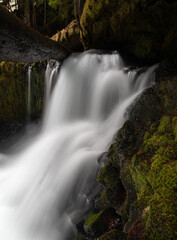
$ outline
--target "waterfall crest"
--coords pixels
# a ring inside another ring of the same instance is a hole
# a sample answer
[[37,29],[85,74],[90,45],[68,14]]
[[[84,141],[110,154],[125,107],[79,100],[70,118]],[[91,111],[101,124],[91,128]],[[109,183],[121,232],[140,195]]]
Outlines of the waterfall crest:
[[[154,71],[156,66],[150,67],[146,72],[139,74],[135,71],[125,71],[123,62],[121,58],[117,53],[111,54],[104,54],[85,53],[72,55],[63,63],[59,73],[57,73],[57,66],[52,69],[48,64],[46,72],[46,105],[41,133],[21,151],[11,156],[5,156],[9,160],[0,167],[0,239],[7,240],[65,240],[72,239],[72,235],[75,230],[73,222],[90,207],[91,194],[94,194],[95,178],[99,166],[97,162],[97,158],[99,154],[106,150],[112,140],[113,136],[119,128],[121,128],[127,117],[126,112],[128,108],[142,92],[146,88],[151,86],[154,82]],[[57,79],[54,89],[50,95],[54,74]]]

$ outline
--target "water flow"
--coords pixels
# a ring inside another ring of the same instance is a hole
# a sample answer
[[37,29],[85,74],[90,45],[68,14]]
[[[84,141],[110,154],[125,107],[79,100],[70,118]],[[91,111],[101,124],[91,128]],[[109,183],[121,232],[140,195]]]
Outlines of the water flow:
[[52,61],[52,60],[48,63],[47,68],[45,74],[45,110],[48,106],[49,100],[53,89],[56,82],[58,76],[59,62],[55,61]]
[[28,67],[28,94],[27,109],[27,121],[30,122],[31,110],[31,73],[32,67],[30,64]]
[[[123,124],[126,118],[126,112],[128,107],[134,102],[144,89],[152,85],[154,81],[154,73],[155,66],[150,68],[144,73],[140,75],[135,71],[126,73],[123,68],[123,62],[118,54],[107,55],[84,53],[85,54],[74,55],[68,58],[61,67],[57,82],[50,98],[47,94],[47,106],[45,113],[42,130],[38,137],[21,151],[12,156],[6,156],[6,163],[2,164],[0,170],[0,239],[7,240],[65,240],[72,239],[75,229],[73,223],[77,221],[82,214],[90,207],[90,200],[94,193],[95,176],[98,169],[97,158],[99,154],[106,150],[111,141],[114,134]],[[48,65],[46,74],[48,81],[52,81],[53,70]],[[48,91],[50,92],[51,84],[48,84]]]

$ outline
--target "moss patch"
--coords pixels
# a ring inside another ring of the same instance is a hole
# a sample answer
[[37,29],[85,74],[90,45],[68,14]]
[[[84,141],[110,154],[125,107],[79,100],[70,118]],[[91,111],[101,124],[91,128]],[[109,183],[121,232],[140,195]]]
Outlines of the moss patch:
[[115,209],[111,208],[107,208],[97,213],[94,213],[90,214],[86,220],[86,224],[85,224],[89,230],[90,231],[92,231],[95,237],[98,237],[102,235],[106,232],[115,228],[120,228],[121,225],[118,222],[120,221],[119,217],[116,212]]
[[[27,112],[27,103],[28,85],[27,78],[28,66],[23,64],[6,62],[1,62],[0,65],[0,122],[5,123],[9,123],[17,120],[22,121],[26,120]],[[41,113],[43,103],[44,87],[43,83],[44,75],[44,66],[38,64],[34,64],[32,72],[31,91],[31,98],[32,102],[31,104],[32,116],[39,116]],[[42,71],[41,69],[42,66]]]
[[[147,133],[144,138],[144,142],[140,150],[133,158],[131,167],[131,171],[136,188],[138,197],[138,201],[143,208],[150,207],[150,210],[146,217],[145,221],[146,235],[151,239],[155,239],[155,236],[158,239],[174,239],[177,237],[177,233],[173,230],[177,228],[177,142],[175,138],[175,134],[174,130],[177,126],[172,127],[172,122],[174,118],[171,116],[163,116],[160,120],[157,128],[150,134]],[[145,198],[148,201],[143,201],[143,205],[142,202]]]

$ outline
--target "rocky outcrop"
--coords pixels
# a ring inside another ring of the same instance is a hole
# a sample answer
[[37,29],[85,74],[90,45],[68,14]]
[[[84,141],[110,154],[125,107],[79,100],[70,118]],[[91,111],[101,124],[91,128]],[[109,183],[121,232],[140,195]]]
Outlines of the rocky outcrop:
[[130,1],[126,0],[122,1],[100,0],[101,1],[91,0],[86,0],[80,22],[81,28],[82,39],[85,49],[93,48],[110,49],[116,49],[125,51],[139,58],[154,61],[165,58],[175,58],[177,54],[177,30],[177,20],[176,16],[177,8],[177,2],[174,0],[169,1],[161,0],[156,1],[154,0],[136,0]]
[[14,15],[7,10],[7,9],[0,5],[0,20],[1,24],[0,29],[0,60],[6,61],[21,62],[34,62],[41,61],[49,59],[54,59],[62,61],[70,53],[63,47],[58,43],[42,35],[36,31],[26,25],[19,19]]
[[[124,239],[135,240],[169,240],[177,238],[177,234],[175,230],[177,226],[177,160],[177,107],[176,103],[177,89],[177,77],[176,66],[170,64],[166,62],[162,62],[158,70],[156,80],[156,86],[146,91],[128,112],[130,116],[118,133],[113,143],[105,156],[106,163],[99,173],[97,179],[104,187],[102,192],[97,202],[98,211],[96,216],[89,217],[92,221],[92,226],[100,226],[100,222],[99,217],[106,208],[113,208],[120,217],[118,226],[109,216],[109,211],[107,214],[108,224],[104,226],[105,232],[99,235],[99,240],[120,240]],[[93,237],[88,237],[82,234],[79,239],[83,240],[88,239],[96,239]],[[99,232],[99,227],[97,232],[93,227],[93,234]]]

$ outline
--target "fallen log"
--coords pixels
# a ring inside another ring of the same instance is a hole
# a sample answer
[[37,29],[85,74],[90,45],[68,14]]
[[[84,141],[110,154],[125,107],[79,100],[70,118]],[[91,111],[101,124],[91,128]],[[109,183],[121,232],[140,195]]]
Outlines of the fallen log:
[[9,12],[6,8],[0,5],[0,61],[24,62],[35,62],[42,61],[50,59],[53,59],[61,61],[71,53],[65,47],[58,43],[42,35],[38,32],[25,24],[18,18],[13,14]]

